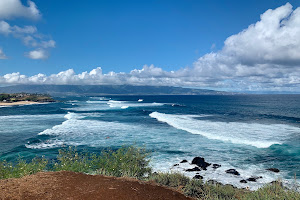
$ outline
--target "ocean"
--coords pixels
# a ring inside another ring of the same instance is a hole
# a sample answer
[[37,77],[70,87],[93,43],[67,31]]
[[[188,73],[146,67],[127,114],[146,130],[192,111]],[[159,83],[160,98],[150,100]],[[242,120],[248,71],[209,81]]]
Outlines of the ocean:
[[[291,187],[300,180],[294,178],[300,176],[300,95],[249,95],[207,96],[167,95],[165,96],[119,96],[85,97],[57,97],[58,103],[4,107],[0,107],[0,159],[11,161],[15,160],[19,157],[26,159],[44,155],[49,158],[54,158],[62,146],[76,146],[80,150],[87,150],[98,153],[107,148],[116,149],[124,145],[133,145],[144,147],[151,152],[151,165],[155,171],[179,171],[191,177],[196,173],[184,171],[192,166],[186,163],[180,163],[184,158],[190,162],[196,156],[204,157],[206,162],[220,164],[220,168],[214,169],[210,167],[198,173],[206,180],[213,180],[226,184],[231,184],[238,187],[248,187],[252,189],[256,189],[269,182],[280,179],[286,185]],[[262,176],[256,182],[240,183],[241,179],[246,179],[254,176]],[[224,171],[233,168],[239,172],[240,176],[229,174]],[[269,168],[278,168],[281,172],[277,173],[265,170]]]

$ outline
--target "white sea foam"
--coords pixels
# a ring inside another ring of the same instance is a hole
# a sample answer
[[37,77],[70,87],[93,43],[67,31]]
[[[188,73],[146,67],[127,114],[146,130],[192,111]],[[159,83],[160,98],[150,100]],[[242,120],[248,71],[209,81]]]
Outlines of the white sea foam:
[[43,142],[39,143],[29,144],[25,144],[26,149],[27,148],[34,149],[47,149],[52,148],[63,147],[65,145],[63,141],[57,140],[50,140]]
[[67,103],[76,103],[80,101],[77,100],[69,100],[71,101],[67,101]]
[[299,128],[288,125],[282,124],[272,124],[270,125],[254,123],[227,122],[219,122],[204,120],[200,120],[195,118],[188,115],[179,115],[165,114],[157,112],[150,113],[150,117],[154,118],[161,122],[164,122],[177,129],[183,130],[193,134],[198,134],[206,137],[210,139],[220,140],[225,142],[229,142],[237,144],[250,145],[254,146],[258,148],[267,148],[274,144],[282,144],[288,135],[296,132],[300,132]]
[[28,121],[37,120],[46,119],[59,118],[63,116],[64,115],[58,114],[49,114],[45,115],[14,115],[0,116],[0,121],[2,121],[3,119],[3,121],[7,120],[12,121],[19,121],[17,120]]
[[111,99],[112,98],[102,97],[90,97],[90,99],[96,100],[107,101]]
[[72,119],[78,119],[83,118],[83,116],[76,113],[70,112],[69,112],[63,117],[69,120]]
[[131,127],[130,125],[123,124],[115,122],[108,122],[97,120],[88,120],[82,119],[88,116],[93,116],[96,114],[87,114],[89,113],[83,114],[73,113],[69,112],[69,113],[65,115],[66,121],[49,129],[47,129],[39,133],[38,135],[67,136],[63,138],[69,141],[74,141],[78,139],[88,145],[93,144],[99,135],[102,140],[107,132],[110,136],[118,133],[119,132],[123,132]]
[[124,109],[122,108],[135,107],[149,107],[162,106],[165,104],[161,103],[155,103],[157,102],[149,103],[134,102],[126,101],[117,101],[111,100],[106,103],[110,106],[108,107],[115,108],[120,108]]
[[95,104],[100,104],[107,103],[107,101],[93,101],[90,100],[86,101],[86,103]]

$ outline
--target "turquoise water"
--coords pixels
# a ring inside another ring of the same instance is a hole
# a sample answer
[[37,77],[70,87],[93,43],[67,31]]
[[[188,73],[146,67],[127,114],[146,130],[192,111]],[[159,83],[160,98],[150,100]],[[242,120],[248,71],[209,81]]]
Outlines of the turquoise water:
[[[248,187],[255,189],[267,182],[281,178],[287,184],[291,184],[295,174],[300,176],[300,95],[239,95],[235,96],[137,96],[91,97],[74,97],[58,98],[61,102],[48,104],[4,107],[0,107],[0,159],[13,160],[20,156],[29,159],[37,155],[45,155],[51,158],[56,157],[57,149],[63,146],[73,145],[81,149],[87,149],[91,151],[98,152],[106,148],[117,148],[121,146],[134,144],[145,147],[152,152],[151,164],[156,171],[181,171],[192,177],[194,173],[188,173],[183,170],[192,166],[181,164],[176,167],[172,166],[184,159],[191,161],[195,156],[204,157],[208,162],[221,164],[222,168],[214,169],[210,168],[199,173],[207,180],[211,179],[241,187]],[[263,176],[257,182],[241,184],[240,180],[253,176]],[[225,169],[234,168],[240,172],[240,177],[226,174]],[[278,174],[264,170],[274,166],[282,171]]]

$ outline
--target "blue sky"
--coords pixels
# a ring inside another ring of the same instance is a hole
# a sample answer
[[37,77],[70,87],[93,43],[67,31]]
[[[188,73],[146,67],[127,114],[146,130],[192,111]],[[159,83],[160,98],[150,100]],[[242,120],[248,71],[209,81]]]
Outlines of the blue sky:
[[[267,80],[260,80],[256,78],[262,74],[236,75],[230,76],[223,70],[222,74],[216,73],[216,78],[212,75],[214,71],[219,71],[220,67],[204,73],[206,69],[211,67],[203,66],[211,52],[215,53],[218,57],[224,55],[224,42],[231,36],[238,34],[249,26],[260,21],[260,15],[270,9],[274,10],[285,5],[288,1],[278,0],[238,0],[225,1],[185,0],[151,0],[138,1],[114,0],[92,0],[88,1],[66,0],[33,0],[37,12],[24,14],[26,8],[30,6],[27,1],[13,0],[0,0],[4,5],[23,6],[18,13],[8,13],[7,9],[0,9],[0,21],[7,23],[11,27],[16,26],[22,28],[22,33],[15,28],[13,33],[2,33],[0,24],[0,48],[3,56],[0,60],[0,83],[2,75],[2,84],[9,83],[25,83],[29,81],[7,81],[4,76],[16,72],[27,77],[32,77],[40,73],[44,75],[43,80],[53,74],[64,72],[69,76],[75,76],[83,72],[92,70],[97,71],[101,67],[101,75],[107,75],[112,71],[116,73],[124,72],[129,76],[119,75],[116,81],[106,79],[99,82],[99,84],[130,84],[143,85],[148,83],[152,86],[156,82],[162,85],[214,88],[225,90],[282,90],[298,91],[299,80],[295,80],[295,73],[287,82],[281,83],[286,78],[282,70],[278,71]],[[190,69],[201,71],[199,75],[186,80],[190,73],[182,72]],[[279,62],[295,62],[293,68],[299,71],[300,61],[294,57],[289,60]],[[300,0],[289,1],[292,11],[285,12],[292,12],[300,6]],[[37,42],[26,43],[24,38],[31,35]],[[25,26],[33,27],[37,30],[24,34]],[[83,80],[82,84],[98,84],[94,77],[92,82]],[[74,79],[70,81],[66,80],[65,84],[78,84]],[[252,84],[247,85],[251,76],[256,77]],[[170,71],[175,71],[176,77],[172,82],[168,79],[174,78]],[[268,64],[278,65],[277,61],[270,61]],[[164,76],[164,80],[156,81],[156,78]],[[123,80],[128,78],[135,79],[130,82]],[[281,80],[277,80],[280,72],[282,75]],[[147,75],[148,80],[140,80]],[[266,67],[258,66],[260,71]],[[257,65],[262,64],[261,61],[256,61]],[[284,65],[281,69],[286,69],[288,65]],[[199,59],[205,59],[199,64]],[[139,75],[135,75],[134,68]],[[291,49],[290,54],[296,49]],[[243,61],[238,62],[244,65]],[[246,64],[249,70],[250,65]],[[279,33],[274,31],[274,35]],[[217,61],[217,65],[222,61]]]

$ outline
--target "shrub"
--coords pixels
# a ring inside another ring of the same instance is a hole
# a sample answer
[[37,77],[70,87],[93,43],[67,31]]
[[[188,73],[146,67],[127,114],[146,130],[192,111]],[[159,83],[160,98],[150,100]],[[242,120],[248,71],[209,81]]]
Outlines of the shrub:
[[44,157],[40,158],[35,158],[30,161],[32,162],[26,162],[26,161],[19,158],[16,164],[10,163],[11,162],[1,161],[0,164],[0,179],[11,178],[16,178],[21,177],[27,175],[33,174],[38,172],[43,171],[46,169],[48,162]]
[[149,154],[147,153],[145,149],[132,146],[128,147],[123,147],[115,151],[110,150],[101,152],[101,156],[92,155],[92,165],[97,169],[96,172],[97,174],[101,174],[120,177],[122,176],[138,178],[140,179],[146,175],[151,173],[151,169],[149,165],[150,160],[148,158]]
[[178,188],[178,187],[182,187],[186,185],[190,180],[189,178],[180,173],[153,173],[155,174],[151,174],[151,177],[150,175],[149,180],[155,181],[157,183],[161,185]]
[[88,154],[78,153],[76,150],[76,148],[70,147],[67,149],[60,149],[57,157],[57,161],[54,161],[53,167],[53,171],[60,171],[62,170],[66,171],[81,172],[87,173],[91,171],[92,171],[91,164],[90,155]]

